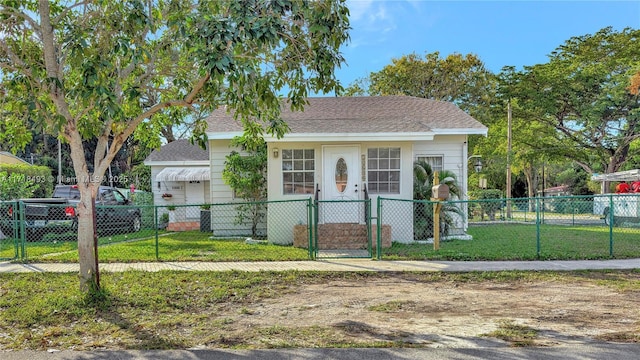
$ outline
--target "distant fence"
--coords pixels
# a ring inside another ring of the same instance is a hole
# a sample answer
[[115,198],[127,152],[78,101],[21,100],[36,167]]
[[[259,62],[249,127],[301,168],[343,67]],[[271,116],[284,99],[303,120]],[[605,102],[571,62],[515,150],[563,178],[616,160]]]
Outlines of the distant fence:
[[435,203],[430,201],[411,201],[379,198],[378,226],[391,225],[392,245],[383,249],[376,255],[383,259],[405,259],[496,260],[574,259],[601,259],[615,257],[623,258],[640,257],[640,194],[609,195],[479,200],[441,202],[440,249],[436,252],[433,248],[433,207]]
[[[513,260],[560,259],[595,259],[640,257],[640,194],[455,201],[440,202],[440,249],[433,250],[433,202],[395,199],[380,197],[373,201],[314,201],[310,199],[288,201],[227,203],[188,205],[149,205],[138,203],[131,206],[98,206],[96,216],[100,262],[141,261],[256,261],[301,260],[328,257],[363,257],[381,259]],[[0,202],[0,259],[23,261],[77,262],[77,224],[74,209],[66,204],[32,204],[20,202]]]

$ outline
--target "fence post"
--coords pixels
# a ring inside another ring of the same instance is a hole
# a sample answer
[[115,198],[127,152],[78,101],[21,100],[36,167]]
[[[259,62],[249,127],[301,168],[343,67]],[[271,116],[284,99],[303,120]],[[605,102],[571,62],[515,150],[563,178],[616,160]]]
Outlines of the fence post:
[[17,222],[18,212],[18,203],[13,201],[10,205],[12,210],[11,217],[11,225],[12,223],[11,230],[12,234],[9,235],[13,238],[14,256],[14,260],[19,259],[20,255],[20,248],[21,244],[20,240],[18,236],[19,231],[17,227],[18,221]]
[[614,218],[615,220],[614,212],[614,208],[613,195],[609,193],[609,209],[610,209],[607,215],[609,218],[609,249],[610,257],[614,256],[613,255],[613,236]]
[[307,214],[308,218],[307,222],[308,224],[307,228],[308,236],[308,255],[310,260],[315,260],[313,248],[313,235],[314,231],[313,216],[313,203],[311,197],[307,199],[307,206],[308,212]]
[[377,260],[381,260],[382,251],[381,248],[382,244],[381,237],[382,228],[381,230],[382,223],[381,219],[381,212],[382,206],[381,197],[377,197],[377,217],[376,215],[377,222],[377,232],[376,236],[377,250]]
[[155,237],[155,248],[156,260],[159,260],[159,233],[158,212],[158,206],[154,205],[154,217]]
[[21,261],[27,261],[26,237],[26,225],[25,227],[26,219],[26,207],[22,201],[21,201],[17,203],[18,205],[18,219],[20,238],[21,257]]
[[314,259],[317,258],[318,246],[318,234],[319,212],[319,200],[315,200],[313,203],[313,255]]
[[367,236],[368,248],[370,252],[369,254],[369,258],[373,258],[372,247],[372,242],[371,229],[372,225],[371,210],[371,200],[366,198],[365,203],[365,213],[366,221],[365,221],[367,228]]
[[541,201],[540,197],[537,197],[536,200],[536,252],[538,260],[540,257],[541,248],[540,239],[540,235],[541,213]]

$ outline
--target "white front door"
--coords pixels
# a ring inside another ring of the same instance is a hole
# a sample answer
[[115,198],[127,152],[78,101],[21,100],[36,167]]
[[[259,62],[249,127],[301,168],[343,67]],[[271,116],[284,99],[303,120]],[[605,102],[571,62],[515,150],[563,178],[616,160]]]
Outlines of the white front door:
[[323,188],[321,194],[321,199],[327,201],[346,201],[344,202],[332,202],[324,203],[320,212],[323,223],[360,223],[363,219],[363,204],[360,202],[346,202],[352,200],[361,200],[362,188],[359,156],[360,158],[360,148],[357,146],[325,146],[323,150]]
[[199,181],[186,181],[185,184],[185,204],[202,204],[204,201],[204,186],[203,182]]

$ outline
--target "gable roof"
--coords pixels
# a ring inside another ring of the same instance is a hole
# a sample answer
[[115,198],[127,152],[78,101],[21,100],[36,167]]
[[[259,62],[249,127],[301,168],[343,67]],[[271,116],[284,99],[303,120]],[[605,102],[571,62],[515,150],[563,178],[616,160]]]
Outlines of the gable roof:
[[[320,136],[372,138],[425,139],[441,134],[487,134],[486,127],[452,103],[408,96],[384,96],[382,97],[334,97],[308,98],[309,104],[304,107],[304,111],[292,112],[286,104],[281,108],[281,118],[290,126],[290,132],[286,134],[284,139],[297,140],[308,138],[316,139]],[[207,119],[208,124],[207,135],[210,139],[226,139],[242,133],[242,127],[225,108],[218,108]]]
[[208,164],[209,160],[209,154],[208,150],[204,150],[197,145],[191,144],[187,139],[180,139],[164,145],[159,149],[155,149],[143,162],[147,165],[158,165],[159,162],[166,163],[182,164],[191,163],[194,165],[203,164]]
[[20,164],[33,165],[28,162],[8,152],[4,151],[0,151],[0,164]]

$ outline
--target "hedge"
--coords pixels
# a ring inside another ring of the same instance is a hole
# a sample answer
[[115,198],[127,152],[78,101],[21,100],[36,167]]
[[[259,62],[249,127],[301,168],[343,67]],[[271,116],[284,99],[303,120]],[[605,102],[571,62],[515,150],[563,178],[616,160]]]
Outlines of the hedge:
[[52,194],[55,181],[50,168],[45,166],[39,166],[23,164],[0,164],[0,172],[6,172],[9,176],[13,173],[23,174],[27,181],[33,182],[37,187],[33,195],[35,197],[50,197]]

